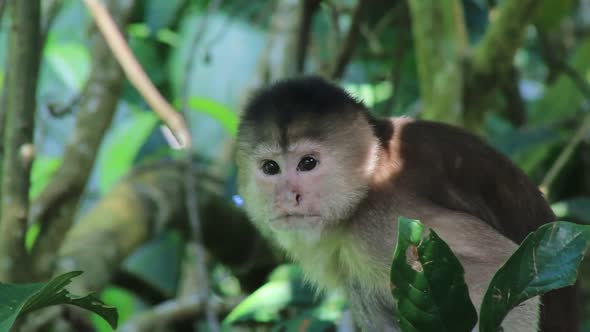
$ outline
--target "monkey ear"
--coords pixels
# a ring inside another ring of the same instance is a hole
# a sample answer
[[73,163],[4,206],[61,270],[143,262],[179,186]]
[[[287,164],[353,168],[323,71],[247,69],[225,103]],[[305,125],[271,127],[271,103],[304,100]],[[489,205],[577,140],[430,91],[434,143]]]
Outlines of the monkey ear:
[[[464,279],[464,269],[447,244],[432,230],[427,228],[417,220],[400,217],[398,223],[398,236],[390,276],[393,296],[396,297],[401,330],[439,331],[442,324],[447,327],[447,331],[471,331],[477,323],[477,312],[470,299],[468,288]],[[432,317],[433,313],[437,313],[435,318]],[[417,289],[421,292],[412,291]]]

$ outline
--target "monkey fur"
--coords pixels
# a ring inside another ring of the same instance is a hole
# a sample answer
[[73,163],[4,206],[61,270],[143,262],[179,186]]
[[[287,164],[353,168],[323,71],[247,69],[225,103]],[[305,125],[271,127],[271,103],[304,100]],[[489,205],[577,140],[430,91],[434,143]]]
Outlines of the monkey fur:
[[[485,291],[494,273],[513,252],[526,235],[545,223],[554,221],[555,216],[537,187],[509,159],[497,152],[481,139],[461,129],[444,124],[405,118],[375,118],[364,105],[337,86],[317,77],[304,77],[281,81],[258,92],[246,106],[242,115],[237,142],[239,190],[250,218],[263,234],[272,239],[300,264],[307,277],[320,289],[340,289],[347,295],[354,317],[364,331],[398,331],[393,313],[395,305],[389,286],[389,273],[395,244],[397,220],[401,216],[418,219],[438,233],[449,245],[463,265],[471,299],[478,310]],[[542,307],[538,298],[530,299],[510,312],[503,323],[504,331],[577,331],[577,310],[574,289],[570,287],[544,295]]]

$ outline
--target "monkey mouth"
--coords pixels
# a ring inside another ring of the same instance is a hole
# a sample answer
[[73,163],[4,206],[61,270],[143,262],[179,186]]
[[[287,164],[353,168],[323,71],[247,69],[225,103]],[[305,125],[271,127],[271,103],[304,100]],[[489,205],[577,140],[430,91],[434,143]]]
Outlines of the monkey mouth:
[[320,217],[319,215],[305,214],[294,213],[291,213],[287,214],[283,214],[278,216],[271,219],[271,222],[282,220],[301,219],[315,219]]
[[285,214],[275,217],[270,220],[270,227],[275,230],[280,231],[288,231],[308,229],[314,229],[320,225],[321,220],[320,215],[302,214],[292,213],[294,214]]

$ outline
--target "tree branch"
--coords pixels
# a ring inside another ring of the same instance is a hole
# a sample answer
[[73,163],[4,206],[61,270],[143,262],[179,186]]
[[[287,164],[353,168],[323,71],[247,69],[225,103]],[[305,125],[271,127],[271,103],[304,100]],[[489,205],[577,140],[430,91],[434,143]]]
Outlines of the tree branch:
[[160,326],[173,323],[173,322],[194,317],[203,313],[209,305],[212,310],[221,315],[229,313],[242,299],[238,298],[227,300],[222,300],[218,298],[214,302],[209,304],[203,296],[194,294],[185,297],[167,301],[160,304],[144,312],[138,314],[133,317],[124,325],[118,330],[122,332],[139,332],[150,331],[155,326]]
[[[120,67],[100,34],[96,31],[92,37],[94,39],[92,71],[80,101],[80,111],[77,118],[76,127],[71,139],[65,150],[62,164],[51,181],[33,204],[31,211],[34,220],[41,223],[41,232],[32,250],[34,269],[40,278],[51,275],[56,252],[61,245],[65,234],[72,224],[75,213],[93,166],[99,148],[107,129],[110,125],[121,93],[124,77]],[[125,7],[111,11],[117,15],[117,19],[121,24],[125,25],[135,1],[125,1]],[[111,0],[109,5],[116,6],[122,2]]]
[[304,0],[301,10],[298,31],[295,54],[296,73],[300,74],[304,72],[306,58],[311,38],[310,38],[313,19],[314,15],[317,11],[321,2],[320,0]]
[[420,0],[411,0],[409,1],[416,52],[418,72],[420,81],[421,98],[424,106],[422,117],[426,119],[458,124],[462,121],[463,76],[462,63],[467,43],[462,5],[459,0],[424,1]]
[[573,153],[575,149],[578,145],[590,132],[590,114],[587,114],[574,134],[551,167],[545,176],[542,182],[541,187],[548,191],[555,180]]
[[[116,185],[85,215],[72,228],[68,233],[63,246],[60,250],[56,265],[58,272],[81,270],[86,271],[83,275],[73,280],[72,286],[77,293],[100,290],[108,284],[123,262],[133,251],[149,239],[153,231],[171,227],[181,228],[182,234],[187,234],[185,195],[186,165],[181,162],[163,162],[137,169]],[[266,276],[279,262],[268,243],[261,237],[242,210],[232,205],[217,192],[223,192],[223,184],[205,174],[196,174],[199,179],[198,190],[200,198],[199,209],[203,224],[203,243],[212,256],[228,267],[240,281],[242,287],[248,291],[254,290],[266,280]],[[105,243],[108,243],[108,250],[104,250]]]
[[352,58],[360,32],[360,25],[366,4],[366,0],[359,0],[353,13],[351,23],[345,40],[343,46],[338,55],[331,73],[330,74],[330,78],[337,80],[341,79],[348,64]]
[[478,82],[477,89],[487,89],[480,84],[487,84],[488,87],[495,84],[495,78],[503,75],[509,71],[513,63],[514,56],[517,50],[522,44],[526,28],[530,21],[535,10],[542,1],[536,0],[522,0],[518,1],[502,1],[498,6],[492,22],[486,31],[485,35],[474,50],[471,62],[471,82]]
[[37,79],[39,70],[40,6],[40,2],[36,0],[27,1],[11,0],[12,24],[9,45],[8,64],[10,71],[6,85],[9,92],[6,98],[6,118],[4,138],[3,144],[5,148],[2,170],[2,202],[1,206],[2,216],[0,220],[0,281],[6,282],[13,281],[21,281],[25,279],[27,267],[24,241],[27,225],[29,202],[28,198],[30,182],[30,169],[34,156],[33,133],[36,104]]
[[191,139],[191,135],[183,118],[162,96],[155,87],[135,57],[108,11],[96,0],[84,0],[95,20],[108,45],[130,81],[143,97],[153,110],[170,128],[183,147],[190,149],[192,144]]

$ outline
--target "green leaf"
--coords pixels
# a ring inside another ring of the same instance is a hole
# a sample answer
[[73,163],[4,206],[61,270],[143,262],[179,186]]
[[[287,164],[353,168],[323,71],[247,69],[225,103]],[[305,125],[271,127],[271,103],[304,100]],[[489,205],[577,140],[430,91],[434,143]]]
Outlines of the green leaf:
[[60,158],[45,156],[37,156],[34,160],[32,165],[31,176],[31,185],[29,193],[30,200],[36,198],[39,193],[44,189],[53,175],[57,170],[61,164],[61,160]]
[[511,309],[528,299],[555,289],[573,285],[577,277],[577,268],[584,255],[590,241],[590,226],[579,225],[566,222],[554,222],[543,226],[527,237],[516,251],[496,273],[491,281],[482,303],[480,313],[480,332],[496,332],[504,319]]
[[460,263],[446,243],[432,230],[426,234],[424,227],[419,221],[400,217],[398,225],[398,238],[391,270],[392,293],[397,300],[398,317],[402,331],[438,332],[449,331],[456,332],[471,331],[477,321],[477,313],[470,300],[467,286],[464,280],[464,271]]
[[73,278],[83,273],[79,271],[73,271],[56,277],[46,283],[24,284],[4,284],[0,283],[0,331],[9,331],[11,327],[19,316],[26,313],[52,305],[63,304],[68,304],[77,306],[91,311],[97,314],[107,321],[114,329],[117,326],[118,316],[117,310],[113,307],[106,305],[92,294],[82,297],[78,297],[70,294],[65,288]]
[[[101,292],[100,297],[103,302],[110,303],[116,303],[119,317],[119,323],[122,324],[126,322],[138,309],[138,304],[136,300],[136,296],[131,291],[118,287],[111,286],[106,288]],[[101,319],[99,315],[93,314],[91,320],[97,332],[113,332],[114,330],[105,320]]]
[[101,192],[105,192],[131,168],[138,152],[149,136],[158,122],[158,119],[154,113],[150,112],[136,112],[133,117],[114,129],[106,143],[101,149],[101,154],[98,164],[100,177],[99,186]]
[[[292,266],[285,268],[279,267],[280,271],[275,274],[272,280],[262,286],[245,299],[228,315],[224,321],[224,325],[229,325],[242,322],[259,322],[266,323],[279,321],[281,312],[288,307],[308,308],[317,303],[317,297],[309,285],[300,277],[293,273]],[[289,276],[294,276],[294,279],[284,279]]]
[[199,97],[193,97],[188,100],[188,106],[191,110],[203,113],[209,115],[218,121],[231,135],[235,137],[237,133],[238,121],[238,116],[230,109],[222,104],[215,101],[211,99]]
[[75,91],[80,91],[84,82],[85,82],[89,75],[90,69],[90,56],[88,51],[82,44],[74,43],[64,43],[53,41],[48,44],[43,53],[53,70],[69,88]]

